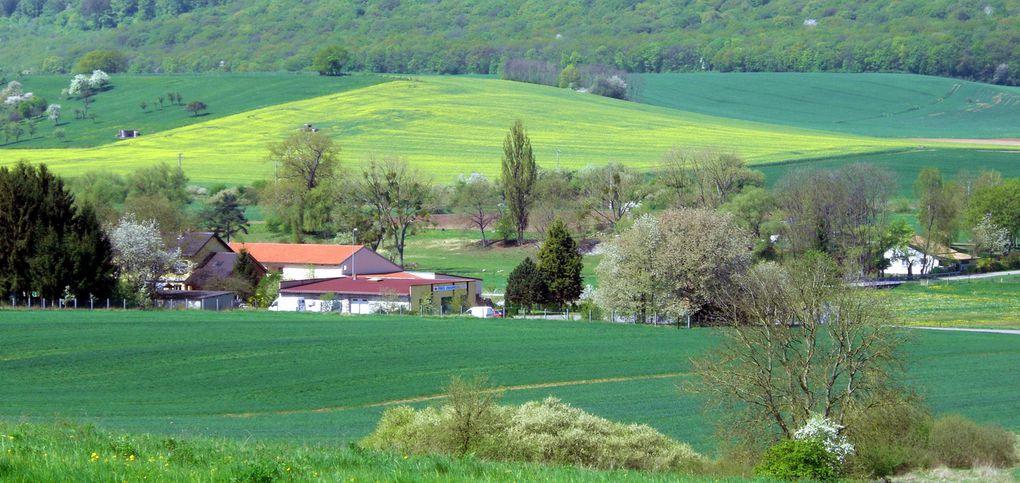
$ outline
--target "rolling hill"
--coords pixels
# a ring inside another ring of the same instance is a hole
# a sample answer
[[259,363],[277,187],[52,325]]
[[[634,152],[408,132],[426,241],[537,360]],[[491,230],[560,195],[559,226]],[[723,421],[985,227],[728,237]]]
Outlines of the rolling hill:
[[[35,138],[0,144],[0,149],[94,147],[114,142],[118,129],[135,129],[145,135],[283,103],[364,87],[390,80],[386,77],[371,75],[332,77],[279,73],[255,74],[146,75],[114,75],[112,88],[95,96],[89,112],[96,115],[95,119],[75,119],[74,110],[84,108],[82,101],[62,98],[60,90],[68,88],[70,75],[26,76],[19,79],[25,90],[63,107],[59,126],[65,133],[65,139],[56,139],[52,133],[55,126],[47,121],[41,122]],[[184,105],[195,100],[205,102],[210,108],[198,117],[184,111]],[[180,106],[168,101],[160,108],[157,97],[167,97],[167,93],[179,93],[184,98]],[[140,108],[142,100],[147,104],[145,109]]]
[[270,176],[273,166],[264,160],[268,143],[281,139],[305,123],[311,123],[333,136],[342,145],[344,162],[355,167],[371,156],[401,156],[418,169],[446,183],[459,173],[479,172],[491,175],[498,173],[503,138],[513,119],[522,119],[530,134],[540,166],[576,168],[619,161],[638,168],[654,168],[671,147],[718,149],[737,152],[752,164],[880,151],[901,150],[915,146],[916,142],[864,137],[721,118],[656,106],[608,99],[563,89],[474,77],[424,77],[398,80],[319,97],[270,106],[94,148],[70,149],[25,149],[0,151],[0,165],[9,165],[21,159],[46,163],[56,172],[70,177],[95,168],[123,172],[160,162],[176,163],[179,152],[184,155],[184,170],[196,182],[249,182]]
[[998,86],[945,78],[899,74],[787,73],[697,73],[693,74],[643,74],[637,101],[654,105],[722,117],[867,136],[931,138],[1020,138],[1020,88]]

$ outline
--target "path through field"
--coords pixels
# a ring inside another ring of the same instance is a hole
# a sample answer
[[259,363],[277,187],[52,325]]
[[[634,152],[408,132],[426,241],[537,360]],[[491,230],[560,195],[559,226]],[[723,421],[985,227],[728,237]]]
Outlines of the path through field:
[[960,328],[934,327],[918,326],[907,326],[913,329],[941,331],[958,332],[986,333],[1020,335],[1020,330],[1004,329],[982,329]]
[[[506,386],[500,386],[485,392],[505,392],[574,386],[660,379],[676,378],[686,374],[678,372],[676,373],[656,374],[622,377],[577,380]],[[424,396],[384,401],[354,406],[342,406],[290,411],[276,411],[269,413],[233,413],[223,414],[227,417],[248,417],[269,415],[273,414],[282,415],[309,413],[320,413],[360,409],[386,407],[398,405],[415,404],[444,399],[448,396],[440,393]]]

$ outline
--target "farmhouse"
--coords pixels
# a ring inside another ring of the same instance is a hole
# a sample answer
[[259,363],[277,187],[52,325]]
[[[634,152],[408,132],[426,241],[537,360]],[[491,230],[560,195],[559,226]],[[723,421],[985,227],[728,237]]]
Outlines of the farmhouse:
[[362,245],[293,244],[279,243],[254,243],[232,242],[228,246],[235,251],[245,250],[268,270],[280,271],[282,280],[300,280],[333,278],[345,276],[372,275],[399,272],[401,267]]
[[118,131],[117,139],[129,139],[141,136],[141,132],[137,130],[129,129],[123,129]]
[[414,313],[444,314],[459,313],[480,302],[482,284],[480,279],[425,272],[395,272],[384,274],[361,276],[346,276],[323,279],[288,281],[282,282],[278,298],[269,309],[279,311],[331,311],[355,314],[366,314],[384,311],[402,311]]
[[184,232],[175,239],[173,245],[180,250],[180,255],[184,262],[184,269],[179,273],[174,272],[163,275],[163,288],[167,291],[200,291],[217,290],[224,287],[224,281],[235,275],[234,269],[240,256],[245,256],[252,260],[252,266],[259,279],[266,274],[266,269],[249,254],[234,252],[229,245],[213,232]]
[[[955,250],[935,242],[928,242],[925,238],[915,235],[908,245],[904,253],[900,253],[896,250],[888,250],[883,256],[891,263],[885,271],[885,275],[926,275],[938,267],[957,268],[964,268],[974,261],[976,257]],[[923,262],[927,257],[928,262],[927,267],[923,266]],[[926,247],[929,252],[925,258],[925,251]]]

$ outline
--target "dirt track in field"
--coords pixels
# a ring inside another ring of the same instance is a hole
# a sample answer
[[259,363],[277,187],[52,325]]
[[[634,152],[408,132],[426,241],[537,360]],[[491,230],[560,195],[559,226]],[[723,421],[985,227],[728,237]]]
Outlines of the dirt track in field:
[[999,139],[986,139],[964,138],[916,138],[915,141],[924,142],[952,143],[965,144],[982,144],[992,146],[1003,146],[1020,147],[1020,139],[1009,138]]
[[[272,415],[284,415],[331,412],[409,404],[432,401],[445,398],[446,394],[434,394],[411,398],[390,400],[365,404],[308,409],[259,412],[227,413],[222,416],[241,418]],[[681,372],[671,373],[605,378],[553,382],[499,387],[491,390],[492,392],[503,391],[514,391],[596,384],[672,378],[686,375]]]

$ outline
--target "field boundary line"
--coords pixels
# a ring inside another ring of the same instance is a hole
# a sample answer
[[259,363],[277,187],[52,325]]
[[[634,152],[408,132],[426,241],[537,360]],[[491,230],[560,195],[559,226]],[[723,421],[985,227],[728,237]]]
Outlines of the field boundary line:
[[[324,413],[373,408],[432,401],[446,398],[446,394],[434,394],[423,396],[389,400],[363,404],[307,409],[255,412],[229,413],[223,414],[223,416],[237,418],[245,418],[261,416]],[[668,373],[575,380],[505,386],[496,387],[487,391],[491,393],[505,391],[515,391],[611,383],[673,378],[689,374],[685,372],[674,372]]]

